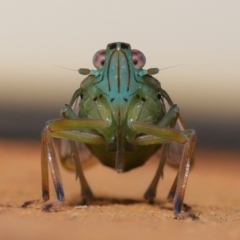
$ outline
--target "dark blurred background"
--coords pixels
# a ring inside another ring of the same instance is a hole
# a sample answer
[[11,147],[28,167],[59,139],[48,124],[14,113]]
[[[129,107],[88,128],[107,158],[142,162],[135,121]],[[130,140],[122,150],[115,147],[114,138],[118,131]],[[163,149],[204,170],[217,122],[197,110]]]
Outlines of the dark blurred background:
[[[20,140],[40,140],[41,136],[41,132],[43,129],[46,121],[52,119],[56,119],[60,117],[60,110],[53,109],[52,111],[43,111],[39,112],[36,110],[29,110],[17,109],[16,111],[6,110],[1,109],[1,115],[0,126],[1,138],[13,139]],[[185,118],[188,127],[196,130],[198,139],[197,144],[197,148],[214,148],[225,149],[240,150],[240,128],[238,123],[234,122],[226,121],[220,118],[218,119],[209,119],[198,117],[200,118],[188,117],[186,114]]]

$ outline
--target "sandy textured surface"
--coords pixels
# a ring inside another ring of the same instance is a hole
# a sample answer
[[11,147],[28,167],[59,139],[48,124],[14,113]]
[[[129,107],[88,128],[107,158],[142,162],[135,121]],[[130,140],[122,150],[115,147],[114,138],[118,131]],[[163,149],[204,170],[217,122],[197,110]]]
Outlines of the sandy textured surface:
[[[165,175],[158,187],[157,202],[153,205],[145,204],[142,197],[157,167],[156,159],[150,160],[145,166],[124,174],[118,174],[112,170],[97,164],[90,168],[85,170],[85,174],[96,196],[102,198],[86,208],[75,208],[79,195],[79,186],[73,174],[61,168],[66,198],[66,202],[59,212],[46,213],[41,211],[41,205],[34,205],[26,209],[19,208],[24,201],[39,198],[41,194],[40,163],[40,144],[28,142],[13,142],[0,140],[0,240],[7,240],[14,239],[23,240],[32,239],[36,240],[49,239],[100,239],[133,239],[185,239],[203,240],[222,239],[240,239],[240,154],[235,152],[197,150],[196,155],[196,164],[191,172],[185,197],[185,202],[192,206],[192,211],[200,218],[197,222],[190,219],[182,221],[173,219],[171,205],[165,203],[165,199],[176,173],[169,167],[165,167]],[[50,200],[55,201],[55,194],[52,188]]]

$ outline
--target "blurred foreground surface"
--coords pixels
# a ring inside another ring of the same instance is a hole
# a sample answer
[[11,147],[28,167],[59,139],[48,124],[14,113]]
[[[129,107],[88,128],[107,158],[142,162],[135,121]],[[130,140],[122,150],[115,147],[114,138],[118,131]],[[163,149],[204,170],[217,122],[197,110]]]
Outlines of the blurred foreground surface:
[[[26,209],[19,208],[27,200],[38,199],[41,195],[40,150],[40,142],[17,142],[0,139],[0,234],[0,239],[8,240],[15,239],[22,240],[33,239],[37,240],[48,239],[99,239],[113,239],[117,240],[128,239],[185,239],[206,240],[219,239],[240,239],[240,193],[239,176],[240,168],[239,153],[232,151],[200,150],[196,151],[196,163],[190,174],[185,199],[186,203],[192,206],[192,211],[201,219],[197,221],[188,220],[182,221],[174,220],[170,203],[166,204],[165,199],[176,173],[174,169],[165,166],[164,179],[159,182],[156,204],[152,205],[144,203],[142,196],[153,176],[157,165],[157,159],[152,159],[142,167],[124,174],[119,174],[99,164],[85,170],[85,175],[96,197],[102,198],[86,208],[74,208],[77,204],[79,195],[79,184],[75,179],[75,175],[61,168],[66,198],[66,202],[59,212],[46,213],[41,211],[41,205],[34,205]],[[55,201],[55,194],[52,187],[51,194],[51,201]]]

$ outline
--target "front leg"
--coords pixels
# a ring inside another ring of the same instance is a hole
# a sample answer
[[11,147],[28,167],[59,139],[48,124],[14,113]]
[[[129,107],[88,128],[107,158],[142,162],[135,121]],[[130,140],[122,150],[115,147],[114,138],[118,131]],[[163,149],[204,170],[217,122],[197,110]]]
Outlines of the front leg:
[[[174,181],[172,186],[167,197],[167,200],[171,203],[175,202],[174,201],[174,198],[176,191],[178,179],[178,174],[177,174]],[[184,211],[188,211],[192,208],[190,206],[184,203],[183,202],[183,206],[182,207]]]
[[163,146],[162,155],[156,172],[153,179],[152,180],[149,186],[144,194],[144,197],[147,202],[151,204],[153,204],[156,196],[156,192],[157,186],[159,182],[160,177],[164,178],[163,177],[163,171],[167,155],[168,149],[168,144],[164,144]]
[[54,144],[50,131],[49,131],[47,126],[46,126],[43,131],[42,136],[42,140],[41,161],[42,185],[42,200],[34,200],[25,202],[22,206],[24,208],[31,204],[35,204],[45,202],[50,199],[49,190],[48,165],[50,167],[50,171],[52,176],[54,186],[58,201],[47,205],[42,209],[45,211],[49,211],[49,209],[53,207],[57,208],[61,206],[65,200],[64,195],[63,185],[62,183],[61,176],[58,164],[58,161]]
[[184,219],[188,217],[190,217],[194,220],[198,219],[199,218],[192,213],[190,212],[181,212],[183,205],[183,201],[185,193],[188,177],[190,169],[190,164],[191,160],[193,157],[193,152],[196,141],[196,139],[195,134],[189,136],[188,140],[185,144],[183,152],[183,154],[178,174],[177,179],[176,191],[174,197],[174,208],[173,210],[176,217],[176,218],[180,219]]
[[82,167],[80,161],[77,149],[75,141],[70,141],[72,156],[74,160],[76,169],[76,176],[79,180],[81,188],[81,198],[79,204],[82,205],[86,205],[88,201],[89,200],[93,198],[93,194],[91,189],[83,173]]
[[189,173],[191,159],[193,158],[193,153],[196,140],[195,130],[188,130],[180,131],[172,128],[159,126],[141,122],[132,122],[130,124],[132,129],[138,133],[147,134],[147,137],[143,136],[139,137],[135,140],[136,144],[143,145],[153,144],[168,143],[174,141],[179,143],[184,144],[184,148],[179,169],[178,174],[176,191],[174,197],[174,206],[173,211],[176,218],[181,219],[189,217],[196,219],[195,214],[182,212],[183,202],[188,177]]
[[[162,154],[157,170],[151,183],[146,191],[144,195],[144,197],[149,203],[153,203],[156,195],[156,191],[157,187],[160,177],[164,178],[163,177],[163,171],[168,153],[169,151],[169,143],[164,143],[163,146]],[[169,110],[161,121],[158,125],[161,126],[169,126],[174,127],[179,116],[179,108],[176,106],[178,105],[173,105]],[[149,139],[152,139],[153,137],[154,136],[149,136]]]
[[[44,202],[49,200],[49,189],[48,170],[48,166],[49,166],[52,177],[55,190],[57,197],[57,201],[46,205],[43,209],[45,211],[49,211],[52,207],[57,209],[64,203],[64,192],[62,183],[61,176],[58,164],[58,159],[53,141],[53,137],[61,138],[65,138],[70,140],[79,141],[86,143],[95,144],[100,145],[105,143],[105,139],[100,135],[81,132],[81,130],[92,129],[97,129],[101,129],[105,128],[107,124],[106,121],[98,119],[92,119],[88,120],[84,119],[75,119],[71,120],[67,119],[57,120],[49,121],[43,131],[42,136],[41,164],[42,168],[42,200],[34,200],[25,202],[22,206],[24,208],[31,204]],[[78,171],[78,177],[81,177],[81,175]]]

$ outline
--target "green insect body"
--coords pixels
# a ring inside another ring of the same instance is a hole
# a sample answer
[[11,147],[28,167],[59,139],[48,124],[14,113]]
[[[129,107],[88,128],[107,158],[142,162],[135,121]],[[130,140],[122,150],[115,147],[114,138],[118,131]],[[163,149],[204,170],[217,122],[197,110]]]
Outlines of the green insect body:
[[[58,202],[47,204],[44,209],[48,210],[53,207],[59,207],[64,201],[64,193],[54,145],[53,137],[67,139],[70,143],[71,155],[74,161],[76,173],[82,188],[82,200],[94,196],[83,174],[79,157],[75,141],[82,142],[95,157],[100,160],[103,164],[120,172],[128,171],[142,165],[163,146],[162,155],[157,172],[144,196],[149,202],[154,199],[158,182],[163,173],[163,169],[169,150],[171,142],[176,142],[183,145],[182,157],[179,161],[179,168],[177,176],[169,193],[168,200],[174,202],[174,213],[177,218],[191,217],[196,218],[194,214],[187,212],[182,212],[183,201],[190,165],[193,158],[193,152],[196,138],[194,130],[185,129],[178,107],[174,105],[170,97],[161,87],[159,82],[150,75],[158,73],[159,69],[155,68],[146,70],[142,69],[145,63],[145,56],[139,50],[132,50],[129,44],[118,42],[109,44],[105,50],[100,50],[94,55],[93,60],[96,70],[80,69],[79,73],[88,75],[81,84],[79,89],[74,94],[69,105],[65,105],[62,111],[63,119],[49,121],[43,131],[42,138],[42,175],[43,201],[47,201],[49,197],[48,176],[48,166],[50,167],[57,196]],[[73,106],[80,97],[79,112],[74,111]],[[38,200],[27,201],[23,206],[25,207],[32,203],[38,202]],[[176,129],[176,125],[180,125],[180,130]],[[169,107],[168,111],[165,102]]]
[[164,106],[158,98],[160,86],[159,82],[147,75],[143,76],[140,75],[141,71],[134,67],[130,47],[126,49],[120,49],[121,43],[117,43],[117,48],[108,48],[106,54],[104,68],[100,69],[97,76],[90,75],[81,85],[79,93],[82,97],[80,104],[80,114],[83,118],[94,119],[105,119],[108,125],[106,129],[99,130],[98,135],[99,133],[105,138],[104,146],[88,144],[87,145],[90,150],[103,164],[115,169],[120,172],[126,171],[141,165],[154,153],[159,149],[160,145],[143,146],[134,144],[134,140],[140,133],[131,129],[131,122],[138,121],[154,124],[158,123],[165,113],[163,106]]

